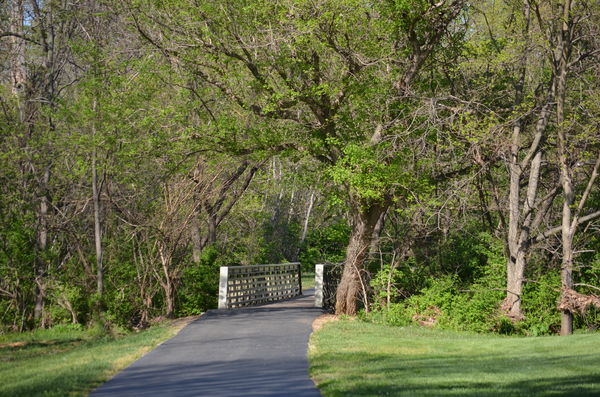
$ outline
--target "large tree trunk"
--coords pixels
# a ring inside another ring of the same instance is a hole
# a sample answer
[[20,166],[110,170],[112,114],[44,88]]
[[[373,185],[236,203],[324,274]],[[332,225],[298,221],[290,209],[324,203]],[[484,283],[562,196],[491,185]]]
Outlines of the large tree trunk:
[[362,298],[363,303],[367,306],[367,291],[363,273],[365,261],[369,253],[376,225],[389,206],[388,202],[376,203],[371,203],[367,206],[362,205],[357,198],[351,196],[351,211],[352,231],[350,240],[347,250],[342,278],[338,286],[336,296],[336,314],[355,315],[359,308],[359,302]]
[[524,271],[526,264],[526,259],[525,252],[519,251],[516,258],[511,255],[507,265],[507,294],[502,307],[505,313],[512,319],[517,321],[523,318],[521,306],[521,299],[523,287],[523,281]]
[[165,303],[166,307],[165,316],[168,318],[173,318],[174,316],[175,296],[175,292],[173,284],[171,280],[167,279],[165,286]]

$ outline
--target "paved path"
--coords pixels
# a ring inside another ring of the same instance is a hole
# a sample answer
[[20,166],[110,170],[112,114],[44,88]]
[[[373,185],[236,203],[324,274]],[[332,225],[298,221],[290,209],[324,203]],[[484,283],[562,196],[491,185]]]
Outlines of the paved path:
[[135,362],[91,394],[92,397],[115,396],[280,396],[316,397],[321,395],[308,376],[307,346],[312,322],[322,311],[314,307],[313,291],[305,291],[305,295],[288,301],[251,308],[209,311],[183,329],[175,336]]

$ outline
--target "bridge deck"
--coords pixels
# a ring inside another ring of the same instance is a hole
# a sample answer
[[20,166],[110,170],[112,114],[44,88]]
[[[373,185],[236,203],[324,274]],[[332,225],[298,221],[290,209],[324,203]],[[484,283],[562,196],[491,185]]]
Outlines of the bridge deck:
[[307,397],[321,396],[308,375],[307,347],[312,321],[323,312],[314,306],[314,297],[312,291],[305,291],[305,295],[283,302],[248,308],[210,311],[183,329],[177,335],[137,361],[92,393],[92,397],[111,396],[291,396]]

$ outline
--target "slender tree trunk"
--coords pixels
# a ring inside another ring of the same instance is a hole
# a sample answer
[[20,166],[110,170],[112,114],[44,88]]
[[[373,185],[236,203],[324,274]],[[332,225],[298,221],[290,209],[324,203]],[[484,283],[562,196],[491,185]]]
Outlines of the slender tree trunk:
[[159,251],[162,267],[164,277],[164,281],[160,282],[163,289],[165,301],[165,315],[167,318],[171,318],[174,316],[174,312],[175,290],[173,282],[173,276],[171,271],[172,257],[167,251],[169,249],[165,246],[163,247],[159,247]]
[[49,208],[48,197],[48,186],[50,178],[50,168],[49,166],[44,169],[42,181],[42,192],[40,199],[38,218],[38,229],[36,241],[37,256],[35,262],[35,295],[34,318],[36,322],[41,322],[40,325],[45,328],[45,323],[43,317],[45,294],[45,276],[47,265],[47,260],[45,257],[48,245],[48,212]]
[[[568,153],[565,120],[565,99],[569,57],[571,50],[571,42],[572,4],[571,0],[565,0],[563,4],[563,16],[560,35],[558,37],[558,44],[555,54],[558,61],[557,80],[556,110],[559,154],[559,162],[563,195],[562,220],[562,248],[561,281],[562,291],[571,290],[573,286],[573,239],[576,225],[572,223],[572,207],[575,197],[571,172],[568,162]],[[570,335],[573,331],[573,313],[565,310],[561,312],[561,335]]]
[[[522,120],[517,120],[513,128],[511,141],[509,166],[510,174],[508,210],[508,225],[507,244],[509,257],[507,263],[507,294],[502,305],[503,309],[508,315],[517,320],[522,318],[521,303],[523,273],[526,263],[526,252],[522,252],[519,242],[521,229],[520,204],[521,179],[523,170],[519,158],[522,130],[524,126]],[[522,103],[524,95],[525,79],[528,59],[527,48],[521,53],[519,76],[516,86],[515,103],[516,108]],[[523,11],[526,23],[522,32],[525,42],[529,43],[529,34],[530,12],[527,2],[524,2]]]
[[311,192],[306,212],[303,224],[303,227],[300,240],[300,246],[305,240],[307,235],[309,222],[315,200],[315,193],[311,191]]
[[102,298],[104,289],[104,278],[103,255],[101,221],[101,208],[100,195],[97,171],[97,153],[95,147],[92,154],[92,182],[93,200],[94,222],[94,230],[97,274],[97,292],[100,298]]
[[199,264],[201,260],[201,256],[203,248],[201,231],[200,230],[200,220],[198,214],[196,210],[196,214],[194,214],[191,224],[191,229],[192,251],[192,259],[194,263]]
[[166,306],[165,315],[168,318],[173,318],[174,316],[174,300],[175,302],[174,293],[174,289],[172,281],[169,279],[166,280],[165,289],[165,302]]
[[[13,94],[18,95],[24,91],[26,82],[25,61],[25,42],[21,37],[11,36],[9,40],[11,52],[10,56],[11,68],[11,89]],[[10,3],[10,31],[16,35],[23,35],[23,20],[24,15],[23,0],[12,0]]]
[[342,278],[338,286],[336,296],[336,314],[340,314],[355,315],[359,308],[359,302],[362,296],[363,303],[367,305],[366,287],[363,275],[365,261],[368,255],[372,240],[375,227],[382,215],[387,209],[389,205],[387,202],[381,203],[374,203],[365,208],[361,204],[357,198],[351,197],[352,221],[352,231],[350,241],[347,248],[346,257]]

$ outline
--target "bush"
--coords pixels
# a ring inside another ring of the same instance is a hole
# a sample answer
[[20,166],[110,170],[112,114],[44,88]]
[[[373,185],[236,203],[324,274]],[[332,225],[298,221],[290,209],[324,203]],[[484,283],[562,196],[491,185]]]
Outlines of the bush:
[[560,276],[558,271],[539,276],[537,282],[530,282],[525,284],[522,298],[523,300],[522,307],[525,318],[519,325],[520,329],[525,333],[532,336],[545,335],[556,333],[560,327],[560,314],[557,309],[557,304],[560,293]]
[[[476,276],[472,282],[466,283],[455,274],[438,277],[430,277],[427,281],[427,286],[400,303],[391,304],[387,309],[383,303],[387,301],[387,280],[391,274],[393,279],[402,281],[402,271],[397,269],[390,274],[389,266],[384,267],[373,279],[372,285],[374,292],[374,312],[367,316],[372,321],[383,322],[393,325],[405,325],[411,322],[448,329],[482,332],[494,331],[504,333],[512,333],[516,330],[510,326],[511,322],[502,316],[499,310],[499,305],[504,296],[505,266],[501,243],[485,234],[478,237],[478,243],[471,247],[471,252],[480,259],[470,262],[471,270],[469,274]],[[391,292],[391,300],[399,296],[398,282]]]
[[373,291],[373,298],[372,309],[375,310],[386,309],[388,299],[391,303],[396,302],[400,294],[400,290],[399,285],[402,278],[402,272],[397,268],[392,269],[390,265],[384,265],[381,269],[371,280],[370,283]]
[[209,309],[217,308],[219,277],[219,264],[217,261],[219,254],[215,247],[209,246],[204,249],[202,253],[200,263],[190,265],[184,269],[181,280],[181,286],[177,292],[177,301],[176,316],[182,316],[197,315]]

